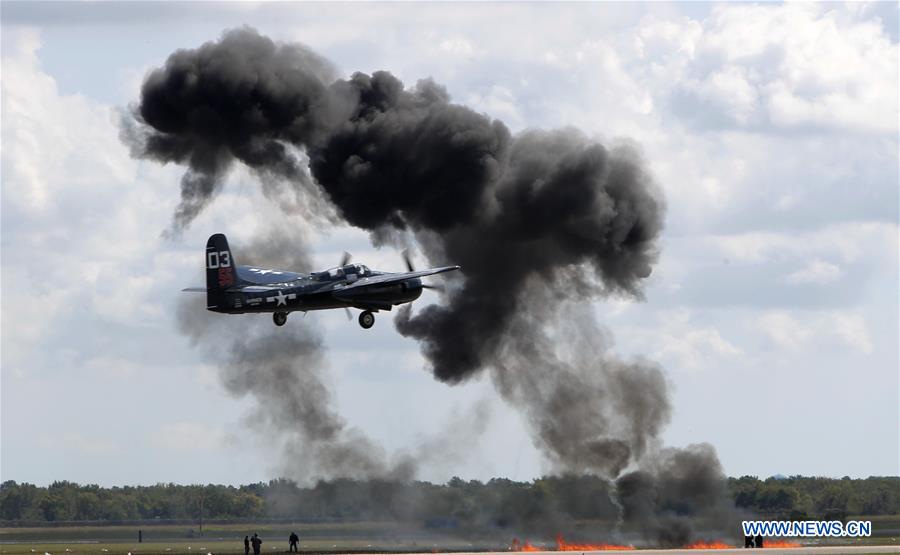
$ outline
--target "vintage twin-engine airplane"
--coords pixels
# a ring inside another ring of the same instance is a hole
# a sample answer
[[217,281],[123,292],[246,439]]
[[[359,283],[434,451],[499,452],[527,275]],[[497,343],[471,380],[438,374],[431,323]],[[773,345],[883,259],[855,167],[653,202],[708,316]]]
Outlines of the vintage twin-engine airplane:
[[397,273],[374,271],[361,264],[350,264],[350,256],[346,253],[339,267],[309,274],[236,265],[225,236],[217,233],[208,239],[206,250],[206,287],[183,289],[190,292],[205,292],[207,296],[207,310],[231,314],[272,312],[274,323],[279,326],[286,324],[288,312],[343,308],[357,308],[363,311],[359,316],[359,324],[366,330],[374,325],[374,312],[381,310],[390,311],[393,306],[413,301],[420,296],[423,288],[440,289],[421,282],[422,277],[461,269],[458,265],[415,271],[407,255],[405,257],[409,272]]

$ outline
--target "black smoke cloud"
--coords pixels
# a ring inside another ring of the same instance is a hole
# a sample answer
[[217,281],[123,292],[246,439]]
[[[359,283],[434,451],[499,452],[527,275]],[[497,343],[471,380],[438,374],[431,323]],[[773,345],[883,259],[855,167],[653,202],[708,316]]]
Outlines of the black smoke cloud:
[[589,301],[604,294],[641,298],[641,281],[651,275],[664,218],[665,204],[634,145],[605,146],[572,129],[511,133],[504,124],[451,101],[447,90],[428,78],[409,88],[385,70],[338,79],[332,65],[304,46],[277,43],[245,27],[193,50],[180,50],[149,75],[122,134],[136,156],[187,165],[172,229],[182,229],[216,197],[223,176],[236,160],[259,174],[265,194],[290,192],[307,212],[329,212],[322,225],[342,221],[370,232],[374,243],[418,244],[432,263],[461,264],[464,276],[452,278],[444,303],[427,306],[414,314],[407,305],[394,320],[400,333],[418,340],[436,379],[454,384],[488,370],[502,396],[525,414],[537,444],[559,471],[588,472],[612,479],[659,451],[659,433],[671,414],[663,372],[651,361],[623,361],[611,353],[611,337],[597,325]]
[[612,152],[588,141],[573,129],[554,132],[527,132],[510,143],[499,179],[484,185],[480,214],[474,222],[461,219],[454,228],[442,232],[440,246],[446,259],[463,265],[466,279],[462,287],[454,291],[447,305],[431,305],[413,318],[405,311],[397,326],[402,333],[420,339],[439,379],[455,382],[490,364],[505,340],[516,315],[544,311],[528,284],[536,281],[556,293],[545,301],[552,304],[566,298],[586,299],[602,291],[640,295],[639,280],[649,275],[655,256],[655,240],[661,230],[662,206],[633,152],[624,147]]
[[[188,164],[174,225],[185,226],[215,196],[223,173],[236,159],[264,175],[277,175],[292,183],[306,173],[298,165],[298,150],[307,154],[312,175],[344,221],[375,233],[392,228],[417,233],[431,258],[461,263],[467,278],[445,306],[432,305],[415,318],[406,313],[397,324],[401,332],[421,340],[438,379],[456,383],[482,368],[519,307],[529,302],[521,297],[528,279],[539,279],[579,297],[603,290],[639,296],[639,281],[650,274],[663,221],[663,202],[635,151],[625,146],[610,150],[572,130],[529,132],[513,137],[502,123],[450,102],[448,92],[429,79],[408,90],[391,73],[356,74],[350,79],[328,83],[333,71],[328,63],[303,46],[278,44],[247,28],[226,32],[222,39],[193,50],[179,50],[145,79],[135,116],[139,124],[129,140],[138,154],[155,160]],[[304,178],[296,186],[309,186]]]
[[616,491],[623,510],[623,516],[626,521],[641,523],[645,536],[653,538],[658,545],[673,547],[683,546],[696,536],[698,523],[710,530],[739,530],[738,517],[729,499],[725,475],[712,446],[705,444],[696,444],[683,449],[663,449],[654,457],[643,462],[643,468],[621,475],[616,482]]
[[330,93],[326,84],[334,81],[335,71],[329,62],[302,45],[278,45],[248,28],[226,32],[221,41],[207,43],[194,50],[180,50],[170,55],[164,67],[153,70],[146,77],[141,90],[141,101],[134,119],[124,118],[122,135],[134,155],[166,163],[172,162],[189,166],[181,181],[181,201],[174,214],[172,229],[176,232],[189,224],[219,192],[223,178],[236,160],[254,169],[267,185],[276,177],[305,192],[316,194],[292,144],[304,144],[323,134],[325,129],[342,117],[338,95]]

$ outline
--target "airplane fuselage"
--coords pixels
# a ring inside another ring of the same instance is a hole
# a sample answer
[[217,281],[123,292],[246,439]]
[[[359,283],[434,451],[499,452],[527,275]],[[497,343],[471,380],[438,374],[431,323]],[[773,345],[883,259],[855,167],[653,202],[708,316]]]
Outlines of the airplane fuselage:
[[[256,285],[246,285],[234,291],[226,290],[225,294],[216,305],[206,306],[210,311],[233,314],[272,312],[308,311],[341,308],[357,308],[365,310],[390,310],[394,306],[414,301],[422,294],[422,283],[420,278],[411,278],[398,282],[372,285],[360,291],[354,291],[352,296],[342,295],[342,290],[350,283],[355,282],[358,278],[349,281],[345,278],[325,281],[321,281],[312,276],[305,276],[298,279],[284,282],[273,282]],[[384,275],[384,272],[371,272],[371,275]]]
[[206,268],[206,288],[187,288],[186,291],[207,293],[207,310],[224,314],[272,313],[274,323],[278,326],[285,325],[289,312],[345,308],[360,308],[359,323],[366,330],[374,324],[374,313],[382,310],[389,311],[396,305],[412,302],[420,296],[423,288],[436,288],[432,285],[424,285],[420,278],[457,270],[460,266],[447,266],[415,271],[409,258],[405,256],[409,271],[400,273],[374,271],[361,264],[351,264],[347,254],[340,266],[319,272],[303,273],[247,266],[237,266],[224,234],[214,234],[208,239],[205,256]]

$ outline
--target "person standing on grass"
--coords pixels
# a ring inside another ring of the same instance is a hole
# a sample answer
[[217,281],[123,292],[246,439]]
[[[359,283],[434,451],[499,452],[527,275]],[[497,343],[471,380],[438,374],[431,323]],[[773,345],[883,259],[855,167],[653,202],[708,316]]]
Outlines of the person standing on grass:
[[299,538],[295,532],[292,532],[289,537],[289,552],[298,552]]
[[250,543],[249,536],[245,536],[244,541],[244,547],[245,555],[249,555],[250,547]]
[[261,545],[263,542],[255,532],[251,542],[253,549],[254,555],[260,555]]

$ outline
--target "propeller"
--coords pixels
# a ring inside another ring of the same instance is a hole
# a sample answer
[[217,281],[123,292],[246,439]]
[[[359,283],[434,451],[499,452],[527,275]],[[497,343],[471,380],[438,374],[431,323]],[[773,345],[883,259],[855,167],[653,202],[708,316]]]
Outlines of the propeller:
[[[414,266],[411,259],[410,253],[408,249],[405,249],[401,252],[406,265],[409,272],[414,272],[415,270]],[[441,293],[445,293],[446,289],[441,285],[432,285],[422,284],[421,287],[425,289],[429,289],[437,291]]]
[[342,267],[348,264],[349,264],[352,259],[352,255],[348,252],[344,251],[341,260],[339,267],[340,266]]
[[407,267],[409,272],[415,271],[411,258],[408,248],[402,251],[402,255]]

